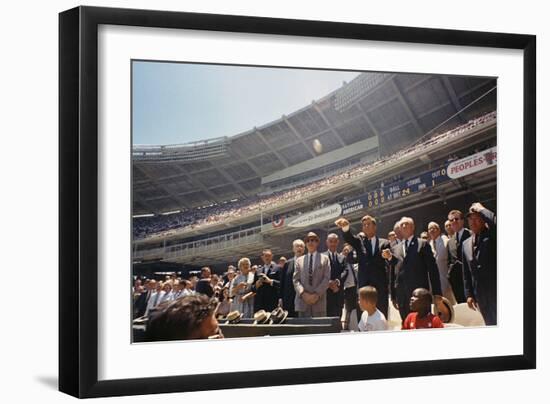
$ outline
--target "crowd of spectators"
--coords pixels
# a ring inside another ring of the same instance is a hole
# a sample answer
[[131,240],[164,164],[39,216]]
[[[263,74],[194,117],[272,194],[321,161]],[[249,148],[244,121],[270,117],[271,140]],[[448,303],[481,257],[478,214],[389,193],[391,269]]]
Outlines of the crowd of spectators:
[[[201,268],[200,276],[179,277],[174,273],[162,280],[135,278],[132,291],[135,322],[145,322],[149,340],[208,338],[223,337],[217,322],[237,323],[243,318],[257,321],[261,318],[282,315],[279,319],[336,317],[341,320],[342,331],[377,331],[397,328],[393,324],[398,320],[397,327],[403,329],[457,327],[464,326],[455,320],[455,309],[460,305],[477,313],[488,326],[497,325],[496,272],[496,215],[479,202],[474,202],[465,214],[455,208],[448,213],[444,227],[447,235],[436,221],[431,221],[418,238],[414,219],[402,216],[386,239],[377,235],[377,219],[367,214],[361,220],[362,231],[356,234],[351,233],[350,223],[344,216],[334,221],[341,233],[328,233],[324,247],[317,233],[307,232],[306,237],[294,240],[292,244],[293,257],[275,259],[270,248],[262,249],[261,265],[253,265],[250,258],[242,257],[222,275],[214,274],[208,266]],[[357,317],[357,326],[351,327],[351,313]],[[395,310],[390,311],[390,302]]]
[[175,214],[141,218],[133,218],[133,232],[135,240],[153,235],[164,236],[175,229],[183,229],[187,228],[194,229],[223,222],[230,218],[241,217],[275,206],[298,200],[311,193],[364,175],[399,160],[418,153],[461,135],[477,126],[496,118],[496,112],[493,111],[448,131],[433,136],[427,140],[403,149],[389,156],[384,156],[373,162],[357,164],[344,172],[292,188],[277,192],[268,195],[251,197],[221,204],[198,208]]
[[[202,267],[200,276],[192,275],[186,278],[179,276],[175,273],[169,275],[165,275],[165,279],[159,280],[154,278],[136,277],[132,288],[133,300],[133,315],[134,319],[148,316],[150,312],[158,306],[165,302],[173,301],[186,296],[205,295],[211,298],[216,298],[219,305],[216,310],[217,316],[224,316],[230,311],[232,299],[230,297],[230,292],[235,293],[231,288],[233,279],[240,281],[244,271],[242,263],[239,263],[238,271],[233,265],[229,265],[227,271],[222,275],[213,273],[209,267]],[[252,265],[248,262],[249,266],[246,269],[246,273],[253,277],[258,266]]]

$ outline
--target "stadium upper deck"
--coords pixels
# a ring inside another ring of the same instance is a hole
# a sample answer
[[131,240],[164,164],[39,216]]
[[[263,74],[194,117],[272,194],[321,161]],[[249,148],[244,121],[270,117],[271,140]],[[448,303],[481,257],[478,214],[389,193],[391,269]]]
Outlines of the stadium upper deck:
[[[449,120],[437,131],[442,131],[458,126],[479,115],[496,109],[496,92],[490,93],[462,112],[465,107],[497,85],[495,79],[452,76],[408,74],[363,73],[355,79],[310,105],[270,123],[241,134],[188,145],[156,146],[135,146],[133,152],[133,215],[160,213],[222,203],[226,201],[253,197],[264,190],[261,179],[285,176],[289,177],[296,173],[291,169],[310,160],[317,166],[333,164],[344,159],[364,160],[368,155],[388,156],[413,143],[442,122]],[[317,138],[323,146],[322,154],[318,155],[311,144]]]
[[[192,225],[181,223],[172,230],[160,233],[138,242],[145,243],[191,236],[226,229],[230,226],[236,226],[248,223],[252,220],[259,220],[259,211],[263,212],[264,218],[269,218],[270,213],[280,214],[290,209],[311,209],[317,202],[326,200],[327,195],[348,195],[354,192],[364,192],[372,185],[388,179],[392,176],[417,171],[430,164],[440,162],[455,154],[460,154],[462,150],[470,149],[477,144],[481,145],[487,141],[493,146],[496,133],[496,113],[492,112],[472,120],[468,124],[462,125],[418,143],[374,162],[359,164],[339,174],[326,177],[290,190],[259,198],[252,198],[241,201],[244,203],[221,206],[213,210],[205,209],[194,212]],[[177,217],[185,219],[186,215],[175,215],[174,219],[167,216],[166,220],[173,220]],[[204,219],[200,219],[201,211],[208,212]],[[158,218],[150,218],[156,222],[162,226]],[[141,220],[134,220],[135,224]]]

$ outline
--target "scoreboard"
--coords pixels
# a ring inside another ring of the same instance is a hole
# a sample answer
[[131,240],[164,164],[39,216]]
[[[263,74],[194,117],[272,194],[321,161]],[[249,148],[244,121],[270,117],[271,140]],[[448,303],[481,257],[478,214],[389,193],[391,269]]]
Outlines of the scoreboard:
[[371,208],[384,205],[385,203],[397,200],[404,197],[424,191],[451,180],[447,173],[447,167],[445,166],[421,174],[417,176],[393,183],[362,195],[349,201],[342,203],[342,214],[345,215],[358,210],[366,208]]
[[393,201],[403,197],[423,191],[450,180],[448,176],[446,167],[442,167],[429,172],[426,172],[415,177],[392,184],[366,194],[367,206],[370,207],[376,206],[387,201]]

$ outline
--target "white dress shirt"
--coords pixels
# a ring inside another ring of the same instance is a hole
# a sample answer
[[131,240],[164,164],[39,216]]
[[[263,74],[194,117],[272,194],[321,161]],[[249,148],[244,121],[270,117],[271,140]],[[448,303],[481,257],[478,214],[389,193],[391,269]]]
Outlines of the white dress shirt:
[[312,268],[315,263],[316,257],[316,255],[319,253],[316,251],[313,253],[306,252],[308,262],[307,267],[304,269],[309,270],[309,260],[312,259]]
[[377,239],[376,236],[373,236],[373,237],[369,239],[371,246],[371,250],[373,256],[375,252]]

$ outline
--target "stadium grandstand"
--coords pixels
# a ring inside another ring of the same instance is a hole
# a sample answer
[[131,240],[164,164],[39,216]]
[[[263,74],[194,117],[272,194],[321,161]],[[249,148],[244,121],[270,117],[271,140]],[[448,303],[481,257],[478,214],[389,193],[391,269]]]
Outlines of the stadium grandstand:
[[133,251],[134,273],[145,274],[164,265],[190,272],[208,264],[219,274],[244,255],[256,262],[263,248],[270,247],[276,256],[291,255],[291,240],[302,237],[312,229],[322,236],[335,229],[334,220],[343,215],[350,219],[356,231],[358,219],[367,212],[378,218],[380,234],[385,236],[399,217],[405,215],[414,217],[420,232],[432,219],[443,223],[449,210],[454,208],[465,209],[469,203],[479,200],[496,211],[496,78],[414,74],[363,73],[326,96],[277,120],[240,134],[181,145],[133,146]]

